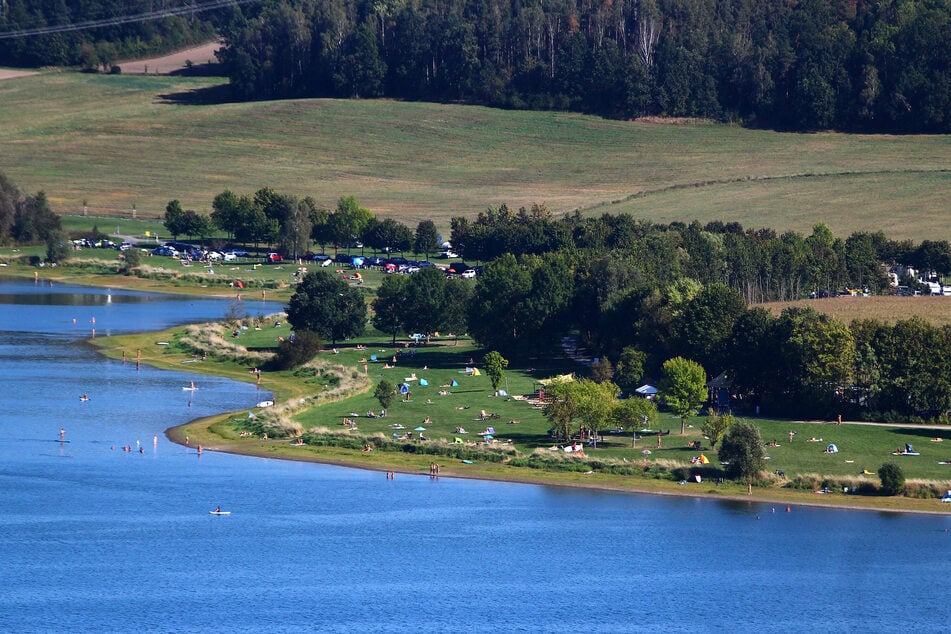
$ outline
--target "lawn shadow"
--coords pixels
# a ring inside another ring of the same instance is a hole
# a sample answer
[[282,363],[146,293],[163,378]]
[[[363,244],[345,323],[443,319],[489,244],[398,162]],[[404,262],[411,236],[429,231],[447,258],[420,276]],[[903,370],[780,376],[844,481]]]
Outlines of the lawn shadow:
[[209,105],[218,105],[237,102],[232,93],[228,83],[194,89],[158,95],[158,103],[169,105],[184,105],[188,106]]
[[902,427],[900,428],[890,428],[889,432],[896,435],[907,436],[916,436],[922,438],[929,439],[940,438],[944,441],[951,441],[951,430],[935,429],[924,429],[909,427]]

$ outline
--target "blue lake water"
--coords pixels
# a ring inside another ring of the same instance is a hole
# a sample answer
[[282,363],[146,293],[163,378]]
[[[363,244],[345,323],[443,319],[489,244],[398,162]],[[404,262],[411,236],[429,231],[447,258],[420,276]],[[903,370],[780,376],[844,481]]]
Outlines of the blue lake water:
[[[0,361],[6,404],[0,411],[0,632],[315,632],[820,631],[944,631],[951,615],[944,588],[950,576],[951,518],[793,507],[791,514],[764,504],[638,495],[402,475],[389,482],[382,473],[205,452],[202,456],[165,440],[162,430],[204,414],[246,408],[264,397],[255,386],[107,361],[82,342],[96,319],[97,336],[221,317],[231,308],[229,302],[159,297],[62,286],[50,289],[23,282],[0,282]],[[218,504],[234,513],[220,518],[208,512]],[[120,451],[121,445],[144,446],[144,453]],[[200,389],[192,393],[180,388],[193,379]],[[62,426],[70,443],[56,442]],[[275,308],[249,305],[254,314]]]

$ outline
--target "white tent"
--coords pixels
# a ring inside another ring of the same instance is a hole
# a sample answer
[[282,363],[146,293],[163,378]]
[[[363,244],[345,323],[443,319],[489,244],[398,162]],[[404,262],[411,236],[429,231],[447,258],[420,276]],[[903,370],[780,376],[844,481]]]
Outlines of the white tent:
[[649,384],[645,384],[635,390],[635,393],[641,396],[648,397],[656,396],[660,391],[654,386]]

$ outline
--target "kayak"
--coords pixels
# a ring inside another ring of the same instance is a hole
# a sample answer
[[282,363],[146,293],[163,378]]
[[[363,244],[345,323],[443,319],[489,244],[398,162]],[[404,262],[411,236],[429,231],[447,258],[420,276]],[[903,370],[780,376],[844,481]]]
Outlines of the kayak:
[[232,513],[229,511],[214,511],[214,510],[209,512],[210,514],[217,515],[229,515]]

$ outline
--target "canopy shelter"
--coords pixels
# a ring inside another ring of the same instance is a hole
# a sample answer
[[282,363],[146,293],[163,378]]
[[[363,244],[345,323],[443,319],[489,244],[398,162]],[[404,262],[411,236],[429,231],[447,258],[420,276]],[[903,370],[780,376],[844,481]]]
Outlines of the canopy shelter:
[[659,392],[658,388],[650,384],[646,384],[639,387],[635,390],[635,393],[640,396],[649,399],[653,399]]
[[708,382],[706,386],[708,390],[710,405],[714,407],[718,412],[729,412],[731,399],[731,389],[734,378],[731,372],[727,370],[722,372]]

